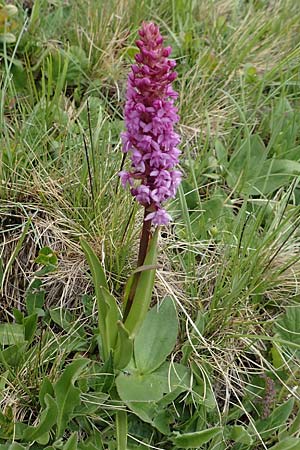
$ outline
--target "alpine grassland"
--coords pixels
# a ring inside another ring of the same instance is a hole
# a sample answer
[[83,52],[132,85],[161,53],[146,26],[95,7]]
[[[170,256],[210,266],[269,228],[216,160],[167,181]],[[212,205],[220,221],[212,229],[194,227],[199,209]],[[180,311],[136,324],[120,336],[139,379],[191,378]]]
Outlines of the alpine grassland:
[[300,0],[0,0],[0,450],[183,450],[300,450]]

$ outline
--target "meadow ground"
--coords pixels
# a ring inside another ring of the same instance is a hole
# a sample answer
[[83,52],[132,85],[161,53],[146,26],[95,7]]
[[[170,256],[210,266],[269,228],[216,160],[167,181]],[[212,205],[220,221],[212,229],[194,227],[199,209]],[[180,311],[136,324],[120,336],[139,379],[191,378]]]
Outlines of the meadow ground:
[[[46,0],[23,0],[0,6],[0,179],[0,283],[0,450],[69,450],[121,449],[116,430],[117,411],[128,411],[128,449],[170,449],[197,448],[209,450],[283,450],[300,448],[300,307],[299,216],[300,193],[300,1],[290,0]],[[143,211],[120,185],[118,176],[122,163],[120,132],[124,131],[123,112],[127,75],[135,56],[137,32],[142,20],[157,22],[176,60],[178,77],[175,83],[180,120],[177,130],[182,138],[181,168],[185,176],[176,198],[167,205],[174,222],[161,233],[153,304],[160,304],[166,295],[174,299],[179,319],[179,332],[168,364],[187,373],[184,387],[135,403],[115,396],[114,376],[109,365],[99,358],[96,304],[93,285],[79,239],[84,236],[104,265],[110,290],[121,303],[126,280],[135,268]]]

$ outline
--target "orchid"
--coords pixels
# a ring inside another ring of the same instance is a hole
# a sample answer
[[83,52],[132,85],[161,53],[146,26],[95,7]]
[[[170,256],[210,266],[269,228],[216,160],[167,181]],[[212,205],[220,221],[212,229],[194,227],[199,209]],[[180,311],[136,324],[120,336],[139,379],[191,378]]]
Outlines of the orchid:
[[151,22],[143,22],[139,32],[140,38],[136,43],[140,51],[135,57],[137,63],[132,65],[128,78],[126,97],[125,116],[126,132],[122,133],[123,147],[123,152],[131,154],[132,171],[121,171],[119,175],[123,186],[129,185],[132,194],[141,205],[145,207],[145,221],[149,221],[155,225],[167,225],[171,218],[162,205],[169,199],[174,197],[181,180],[181,172],[174,167],[179,163],[178,158],[181,152],[177,147],[180,141],[180,137],[174,130],[174,126],[178,121],[177,108],[173,105],[178,95],[172,88],[172,83],[178,74],[173,70],[176,64],[174,60],[168,58],[171,52],[171,47],[164,47],[162,37],[157,26]]

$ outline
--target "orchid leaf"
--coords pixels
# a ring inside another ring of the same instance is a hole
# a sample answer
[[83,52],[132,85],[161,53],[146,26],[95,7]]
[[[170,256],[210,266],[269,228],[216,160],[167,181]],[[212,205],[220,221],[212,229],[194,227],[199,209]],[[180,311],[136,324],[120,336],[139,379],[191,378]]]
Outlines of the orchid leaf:
[[143,375],[136,371],[132,373],[124,372],[125,373],[120,373],[116,380],[117,387],[119,395],[124,402],[158,402],[163,396],[167,381],[166,374],[159,371]]
[[155,306],[148,312],[142,325],[136,336],[134,343],[134,353],[136,365],[138,369],[141,373],[148,373],[153,371],[159,367],[166,359],[173,349],[176,343],[178,331],[178,322],[176,309],[171,298],[167,297],[159,307]]
[[104,297],[102,288],[106,289],[109,293],[109,291],[107,283],[105,273],[100,262],[98,258],[92,249],[87,242],[82,238],[80,242],[85,255],[91,271],[97,301],[98,311],[98,316],[99,330],[103,347],[104,359],[107,359],[109,352],[109,350],[106,345],[107,341],[107,332],[105,320],[107,312],[107,305]]
[[128,279],[126,283],[124,292],[123,301],[123,311],[127,310],[126,309],[127,302],[132,288],[135,277],[134,273],[132,273],[130,277]]
[[138,281],[132,306],[131,307],[128,316],[125,321],[125,326],[132,337],[136,335],[144,320],[150,305],[156,272],[155,268],[157,257],[157,252],[158,228],[157,228],[151,240],[147,254],[144,262],[144,266],[151,266],[152,268],[141,272]]
[[157,402],[163,398],[164,394],[168,394],[180,388],[181,392],[187,389],[186,384],[188,376],[188,369],[178,363],[171,364],[167,362],[152,373],[144,374],[135,369],[129,369],[119,374],[116,380],[116,384],[119,396],[126,404],[133,402]]
[[126,367],[131,359],[133,352],[133,340],[130,336],[128,331],[120,320],[119,320],[117,324],[118,328],[118,335],[117,344],[114,357],[114,364],[115,368],[120,370]]
[[106,344],[107,351],[113,350],[115,347],[118,333],[118,329],[117,322],[121,319],[120,313],[118,309],[116,301],[112,294],[102,286],[100,287],[101,295],[105,302],[107,311],[105,318],[106,338],[107,339]]

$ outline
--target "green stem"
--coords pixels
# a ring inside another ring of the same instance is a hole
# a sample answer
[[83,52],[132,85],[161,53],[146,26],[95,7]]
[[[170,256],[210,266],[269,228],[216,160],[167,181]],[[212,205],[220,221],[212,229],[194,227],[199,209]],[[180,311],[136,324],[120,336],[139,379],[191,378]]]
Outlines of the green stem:
[[[142,232],[140,241],[138,258],[137,267],[143,266],[147,252],[151,235],[151,220],[145,220],[149,212],[146,207],[144,213],[144,218]],[[136,289],[140,277],[141,271],[134,274],[134,278],[127,301],[125,309],[123,319],[124,323],[130,311],[133,301],[135,295]]]
[[147,252],[151,235],[151,220],[146,220],[147,216],[150,212],[145,208],[144,214],[144,218],[142,232],[140,242],[138,258],[137,266],[139,267],[143,265]]
[[117,450],[127,450],[127,437],[128,429],[127,412],[122,410],[118,410],[116,413],[116,428],[117,446]]

